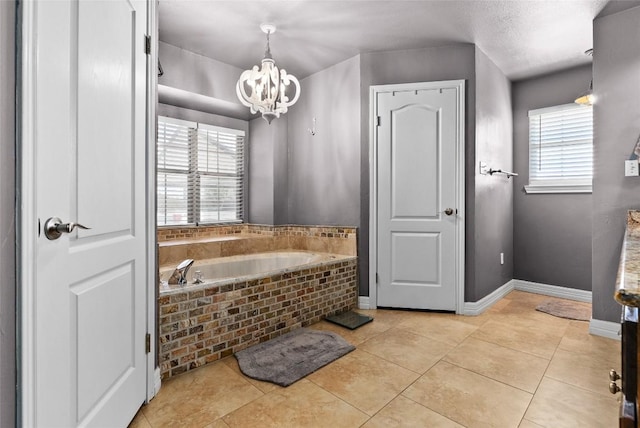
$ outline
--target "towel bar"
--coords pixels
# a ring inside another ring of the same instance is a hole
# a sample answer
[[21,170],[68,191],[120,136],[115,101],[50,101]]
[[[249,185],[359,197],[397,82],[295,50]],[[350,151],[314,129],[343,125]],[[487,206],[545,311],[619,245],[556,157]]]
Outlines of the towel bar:
[[511,172],[507,171],[504,171],[500,169],[496,170],[492,169],[489,169],[488,173],[490,174],[488,175],[493,175],[494,173],[503,174],[504,174],[508,177],[506,178],[510,178],[514,176],[518,176],[518,173]]

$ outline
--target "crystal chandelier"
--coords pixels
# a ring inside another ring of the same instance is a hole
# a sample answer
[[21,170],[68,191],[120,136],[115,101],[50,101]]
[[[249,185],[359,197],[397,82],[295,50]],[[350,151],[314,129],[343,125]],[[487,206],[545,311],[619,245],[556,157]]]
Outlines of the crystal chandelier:
[[[246,70],[242,73],[237,83],[236,88],[237,95],[242,104],[250,108],[251,113],[260,112],[265,120],[269,123],[281,114],[286,113],[289,107],[296,103],[300,94],[300,85],[296,77],[287,73],[284,69],[277,68],[270,52],[269,38],[276,30],[276,26],[269,24],[261,24],[260,29],[266,33],[267,41],[265,55],[259,70],[257,65],[250,70]],[[290,98],[287,94],[287,89],[292,83],[295,88],[295,94]]]

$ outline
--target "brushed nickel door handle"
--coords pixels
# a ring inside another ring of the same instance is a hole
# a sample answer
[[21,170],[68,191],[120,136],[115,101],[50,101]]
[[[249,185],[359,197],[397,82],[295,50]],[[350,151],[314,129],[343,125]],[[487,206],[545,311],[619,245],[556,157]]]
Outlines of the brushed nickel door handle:
[[45,222],[44,229],[45,236],[50,240],[55,240],[59,238],[63,233],[70,233],[76,228],[88,230],[89,228],[78,223],[72,222],[67,223],[63,223],[59,218],[55,217],[51,217]]

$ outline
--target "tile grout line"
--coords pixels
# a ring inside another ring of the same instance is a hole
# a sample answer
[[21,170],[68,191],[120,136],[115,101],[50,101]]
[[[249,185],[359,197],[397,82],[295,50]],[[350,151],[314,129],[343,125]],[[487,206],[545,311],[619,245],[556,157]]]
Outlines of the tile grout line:
[[570,387],[572,387],[587,393],[593,394],[604,399],[610,398],[609,399],[617,401],[617,397],[613,395],[609,396],[606,394],[598,392],[585,388],[581,386],[572,384],[562,380],[554,378],[555,377],[547,376],[545,375],[546,378]]
[[[401,321],[386,330],[368,338],[359,344],[354,346],[362,352],[366,353],[374,357],[382,359],[386,362],[397,366],[418,375],[418,377],[399,392],[390,400],[372,415],[361,426],[366,424],[396,399],[401,396],[455,423],[457,422],[438,412],[402,394],[413,385],[433,367],[441,361],[447,353],[446,353],[441,357],[423,373],[418,372],[403,366],[384,357],[380,356],[359,348],[359,346],[373,339],[378,337],[394,328],[400,329],[413,335],[435,341],[445,345],[449,344],[427,336],[418,334],[411,330],[404,327],[400,327]],[[357,409],[366,414],[364,411],[354,406],[351,406]],[[454,346],[453,350],[460,345],[461,342]],[[339,400],[345,401],[340,398],[336,396]],[[321,388],[322,386],[315,384]],[[311,380],[311,382],[316,383]]]
[[[439,363],[443,361],[444,357],[449,353],[447,352],[441,357],[423,373],[418,376],[415,380],[408,385],[401,391],[398,393],[394,399],[400,396],[413,402],[451,421],[461,426],[461,424],[445,415],[427,406],[412,399],[404,394],[405,390],[406,391],[422,378],[428,372],[435,366]],[[457,344],[453,349],[457,348],[461,344]],[[380,412],[386,405],[379,410]]]
[[[390,361],[384,358],[371,353],[365,350],[359,349],[355,344],[356,349],[373,357],[378,358],[390,364],[392,364],[403,369],[411,372],[418,375],[418,378],[412,382],[409,386],[419,379],[421,376],[418,372],[408,369],[396,363]],[[313,379],[307,379],[311,382],[320,388],[326,391],[340,400],[368,416],[368,413],[356,406],[350,403],[344,399],[338,396],[332,392],[326,389],[312,380]],[[388,402],[372,415],[369,419],[370,419],[378,413],[392,401],[400,395],[406,388],[397,394]],[[331,363],[323,367],[328,367]]]
[[363,424],[367,423],[373,416],[371,416],[363,410],[352,404],[340,397],[333,393],[333,392],[326,389],[322,386],[318,384],[311,379],[307,379],[309,382],[331,395],[348,406],[358,411],[368,417],[368,418]]
[[[545,377],[551,363],[565,335],[568,328],[568,323],[563,334],[555,348],[551,357],[548,361],[548,363],[545,369],[541,378],[540,378],[530,401],[526,408],[520,423],[524,420],[529,409],[535,397],[538,392],[540,386]],[[538,424],[536,422],[530,421],[530,422]]]
[[[532,352],[519,349],[499,343],[493,342],[490,340],[485,338],[481,338],[474,336],[473,337],[474,339],[484,341],[484,342],[503,347],[504,348],[520,352],[536,357],[550,360],[550,358],[537,354],[536,354]],[[560,341],[563,338],[561,336]],[[559,345],[560,340],[557,346],[556,347]],[[554,348],[554,352],[555,354],[555,350]],[[507,324],[502,324],[505,325]]]
[[403,393],[401,392],[396,398],[402,395],[402,399],[403,398],[408,400],[426,409],[435,413],[452,422],[458,425],[465,426],[458,422],[443,414],[425,405],[416,401],[411,398],[401,394]]
[[248,380],[248,377],[241,372],[237,373],[223,361],[233,356],[229,356],[222,359],[217,360],[216,364],[221,364],[234,375],[242,379],[243,383],[244,382],[259,392],[261,395],[226,413],[222,415],[215,420],[220,420],[227,425],[223,418],[246,406],[267,395],[268,393],[263,392],[262,390],[253,384]]
[[[549,376],[548,372],[554,359],[558,357],[559,350],[573,354],[582,355],[579,352],[563,349],[560,344],[567,337],[571,324],[566,324],[563,334],[555,345],[550,358],[534,354],[497,343],[481,338],[471,336],[493,319],[489,316],[478,324],[468,323],[454,319],[449,320],[464,323],[475,328],[458,343],[449,343],[420,334],[408,328],[399,326],[408,318],[399,317],[393,322],[388,322],[388,318],[381,323],[389,326],[382,331],[375,332],[370,336],[363,339],[359,344],[355,345],[356,349],[371,357],[377,358],[387,363],[396,366],[418,376],[371,415],[328,390],[307,377],[305,379],[323,391],[334,397],[340,402],[366,416],[366,420],[358,426],[365,425],[378,415],[393,402],[401,397],[423,408],[433,412],[450,421],[457,423],[456,421],[429,407],[408,397],[403,394],[437,365],[444,362],[463,370],[480,376],[486,379],[494,381],[505,386],[517,389],[531,396],[520,420],[520,424],[525,420],[534,423],[531,419],[526,419],[526,415],[539,391],[540,385],[546,378],[566,386],[576,388],[581,391],[592,394],[597,397],[607,397],[607,396],[586,388]],[[547,360],[546,365],[533,393],[478,372],[446,360],[446,358],[468,342],[470,337],[474,339],[491,345]],[[363,349],[362,346],[391,333],[395,329],[439,343],[453,346],[440,357],[422,373],[408,368],[401,364]],[[237,373],[235,369],[225,363],[225,359],[221,359],[217,362],[230,371],[259,392],[259,396],[210,422],[214,423],[218,421],[222,424],[227,425],[223,418],[228,416],[250,404],[254,403],[259,399],[263,399],[276,391],[281,391],[282,388],[277,388],[267,392],[250,382],[247,376],[242,373]],[[147,426],[154,427],[142,410],[142,420],[147,422]],[[510,313],[499,310],[494,315],[506,315]],[[608,362],[596,357],[595,359],[603,363]],[[158,420],[160,424],[167,422]],[[427,320],[428,316],[422,319]]]

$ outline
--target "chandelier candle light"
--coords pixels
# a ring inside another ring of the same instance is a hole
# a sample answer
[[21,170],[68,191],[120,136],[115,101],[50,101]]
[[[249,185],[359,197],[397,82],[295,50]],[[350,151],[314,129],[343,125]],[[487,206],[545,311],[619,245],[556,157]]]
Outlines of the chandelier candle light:
[[[263,32],[267,34],[267,41],[265,55],[259,70],[257,65],[250,70],[246,70],[242,73],[237,83],[236,88],[237,95],[242,104],[250,108],[251,113],[260,112],[265,120],[269,123],[275,118],[280,117],[280,114],[286,113],[289,107],[296,103],[300,94],[300,87],[298,79],[294,76],[289,74],[283,69],[277,68],[270,52],[269,37],[277,30],[273,24],[263,24],[259,26]],[[291,99],[287,96],[286,90],[292,83],[295,88],[295,93]]]

